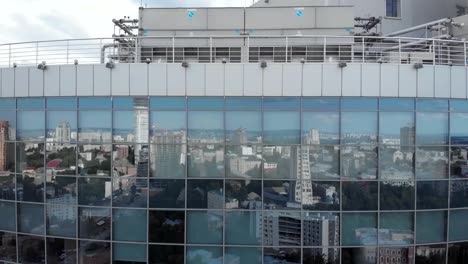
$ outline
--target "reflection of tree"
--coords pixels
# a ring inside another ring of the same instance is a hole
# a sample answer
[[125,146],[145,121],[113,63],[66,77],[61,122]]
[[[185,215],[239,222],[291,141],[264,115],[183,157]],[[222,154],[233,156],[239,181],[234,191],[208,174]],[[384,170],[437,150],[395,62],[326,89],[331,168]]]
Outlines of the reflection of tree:
[[[275,163],[277,164],[277,168],[273,170],[269,171],[265,171],[265,175],[264,176],[268,178],[282,178],[280,179],[295,178],[292,174],[291,176],[291,163],[294,161],[291,159],[282,157],[281,153],[275,151],[272,156],[269,156],[265,157],[266,162],[271,163]],[[291,155],[294,155],[295,151],[295,149],[291,149]]]
[[56,159],[60,159],[61,161],[60,167],[67,167],[76,166],[76,148],[72,147],[65,147],[55,152],[48,154],[47,159],[48,161]]
[[[458,187],[456,191],[453,190],[456,184],[461,184],[459,185],[466,183],[463,181],[461,182],[452,182],[451,202],[451,207],[467,207],[468,205],[468,188],[461,188],[458,186],[456,187]],[[468,253],[467,256],[468,258]]]
[[22,183],[23,187],[23,199],[24,201],[28,201],[41,202],[43,199],[42,194],[43,186],[42,188],[42,183],[37,185],[34,182],[35,179],[33,177],[23,176],[25,177],[21,178],[20,183]]
[[381,202],[381,209],[388,210],[405,210],[405,209],[409,210],[414,208],[414,186],[407,184],[396,185],[388,184],[381,184],[380,194]]
[[185,199],[179,200],[177,199],[185,187],[185,180],[159,180],[155,183],[160,184],[168,185],[161,191],[160,191],[154,195],[151,195],[150,200],[150,207],[169,208],[179,208],[185,206]]
[[[303,263],[314,264],[333,264],[335,263],[331,260],[327,260],[326,256],[324,254],[320,255],[318,254],[314,255],[308,255],[308,254],[304,256]],[[318,248],[317,250],[319,250]]]
[[95,205],[100,202],[105,198],[104,189],[105,191],[105,180],[101,179],[87,178],[89,179],[80,179],[79,192],[80,193],[79,198],[80,204],[93,204]]
[[28,153],[32,151],[32,153],[27,155],[26,158],[26,162],[28,167],[39,168],[43,167],[43,162],[44,156],[41,152],[41,149],[39,148],[33,148],[27,150]]
[[94,158],[90,161],[84,160],[85,173],[90,175],[97,174],[99,169],[100,170],[109,172],[111,167],[110,156],[109,154],[104,154],[103,156],[104,160],[100,162],[100,161]]
[[417,189],[417,203],[418,209],[426,209],[447,208],[447,195],[448,197],[447,182],[418,182]]
[[189,181],[187,191],[188,191],[187,196],[188,197],[187,206],[193,208],[207,208],[207,193],[212,190],[222,190],[223,188],[222,180],[196,180],[192,181]]
[[370,210],[377,209],[377,184],[374,182],[347,182],[343,184],[343,205],[344,209],[349,210]]
[[227,181],[226,184],[226,197],[233,198],[234,198],[241,202],[247,200],[247,198],[248,194],[252,192],[257,194],[260,195],[261,193],[261,182],[259,181],[251,181],[247,186],[244,182],[240,181]]
[[184,243],[184,224],[185,216],[184,212],[172,211],[151,211],[149,217],[150,229],[149,238],[151,242],[168,243]]

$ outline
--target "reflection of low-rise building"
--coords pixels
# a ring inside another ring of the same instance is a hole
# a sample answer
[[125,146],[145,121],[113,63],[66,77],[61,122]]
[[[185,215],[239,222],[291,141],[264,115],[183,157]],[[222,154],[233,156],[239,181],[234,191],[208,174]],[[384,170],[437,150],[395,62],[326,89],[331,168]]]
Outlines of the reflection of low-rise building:
[[[339,219],[338,215],[329,213],[303,213],[303,246],[332,247],[339,246],[340,241],[339,232]],[[329,261],[333,263],[339,259],[339,249],[335,248],[330,250],[326,248],[320,248],[321,254],[323,256]]]
[[239,208],[239,202],[237,199],[231,198],[225,198],[223,193],[222,190],[212,190],[207,192],[207,208],[210,209],[220,209],[224,208],[229,209],[235,209]]
[[379,263],[382,264],[400,264],[413,263],[414,255],[414,251],[412,247],[406,248],[379,247]]
[[231,157],[229,160],[230,172],[238,176],[242,176],[246,174],[249,171],[253,169],[258,168],[261,166],[261,160],[258,160],[254,158],[246,157]]
[[76,216],[76,212],[74,207],[72,206],[67,206],[75,203],[76,199],[74,195],[70,193],[68,193],[58,197],[50,198],[47,201],[48,205],[47,206],[47,215],[52,216],[58,219],[59,220],[75,220]]

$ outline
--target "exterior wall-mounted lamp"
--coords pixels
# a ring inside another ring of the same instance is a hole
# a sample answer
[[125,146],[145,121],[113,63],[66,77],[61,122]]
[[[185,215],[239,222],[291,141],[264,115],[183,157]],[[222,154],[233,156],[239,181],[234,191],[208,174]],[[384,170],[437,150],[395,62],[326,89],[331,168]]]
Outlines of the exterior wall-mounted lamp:
[[42,61],[42,63],[38,64],[37,69],[42,70],[46,70],[47,69],[46,62],[47,61]]
[[416,63],[413,65],[414,69],[419,70],[417,69],[422,69],[424,67],[422,63]]
[[111,59],[110,61],[106,63],[105,67],[109,69],[111,69],[115,67],[115,65],[113,61]]
[[188,68],[189,67],[189,63],[185,61],[182,61],[181,66],[185,68]]
[[17,63],[15,61],[12,66],[14,67],[12,68],[16,68],[17,67]]
[[347,67],[347,63],[343,61],[342,61],[338,63],[338,67],[342,68]]
[[74,61],[74,65],[78,65],[79,63],[79,62],[76,58]]
[[266,68],[268,66],[266,61],[261,61],[260,66],[262,68]]
[[151,63],[151,59],[150,58],[146,58],[146,64],[150,64]]

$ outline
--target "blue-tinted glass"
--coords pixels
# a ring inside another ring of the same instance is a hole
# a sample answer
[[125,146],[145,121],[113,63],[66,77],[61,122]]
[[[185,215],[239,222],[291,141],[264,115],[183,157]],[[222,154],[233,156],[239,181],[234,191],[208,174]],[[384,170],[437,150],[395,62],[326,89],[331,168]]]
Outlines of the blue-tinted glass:
[[444,145],[448,144],[448,129],[449,131],[448,122],[448,113],[417,113],[416,120],[416,136],[417,144],[422,145]]
[[[113,114],[114,121],[113,124],[113,138],[114,142],[133,142],[135,139],[135,128],[136,130],[135,123],[135,115],[133,111],[114,111]],[[148,131],[145,131],[145,135],[147,136]]]
[[237,112],[226,112],[226,137],[227,143],[239,145],[249,143],[261,143],[262,129],[261,116],[261,112],[255,112],[245,111]]
[[193,111],[188,113],[188,138],[189,142],[199,142],[204,143],[223,142],[224,140],[224,117],[223,112],[215,111],[210,112],[206,111]]
[[0,232],[0,240],[4,242],[0,245],[0,252],[2,252],[0,255],[0,259],[4,261],[8,261],[12,263],[16,262],[17,261],[16,246],[17,246],[16,239],[16,233]]
[[304,98],[302,101],[302,106],[303,110],[322,111],[329,111],[334,110],[338,111],[340,108],[340,100],[335,98],[329,98],[331,99],[323,98]]
[[17,100],[17,108],[20,109],[44,109],[45,107],[45,103],[43,98],[21,98]]
[[257,263],[258,264],[262,263],[262,250],[261,248],[251,247],[247,248],[239,247],[226,247],[225,250],[227,263],[231,263],[228,261],[231,259],[240,261],[237,263],[249,263],[253,264]]
[[14,110],[4,110],[0,111],[0,123],[3,123],[3,127],[7,128],[6,132],[8,133],[6,139],[9,140],[15,140],[16,136],[16,111]]
[[318,144],[339,144],[339,112],[302,112],[302,140],[303,144],[309,144],[313,145]]
[[226,228],[225,232],[226,238],[226,244],[233,245],[260,245],[262,240],[262,236],[261,231],[257,229],[257,223],[262,221],[262,216],[261,212],[247,211],[232,211],[230,212],[226,212]]
[[148,99],[144,97],[114,97],[113,100],[113,108],[116,109],[130,109],[134,108],[141,109],[148,109]]
[[380,140],[382,144],[389,145],[395,145],[410,146],[415,144],[415,128],[414,113],[408,112],[381,112],[380,115],[380,121],[379,125],[380,133]]
[[[300,146],[264,146],[263,149],[264,157],[263,175],[265,179],[299,179],[301,171],[296,170],[295,160],[299,157],[300,150]],[[306,156],[304,153],[302,157]]]
[[[105,240],[109,240],[111,233],[110,229],[111,223],[110,208],[83,207],[79,208],[79,237],[82,238],[94,239]],[[95,223],[99,223],[99,228],[97,228]]]
[[0,109],[15,109],[16,107],[16,100],[14,99],[0,99]]
[[450,193],[450,207],[453,208],[457,208],[468,207],[468,192],[466,191],[468,188],[468,181],[466,180],[452,180],[451,182]]
[[113,243],[113,249],[112,247],[113,257],[114,263],[118,263],[122,262],[127,263],[146,263],[146,253],[147,249],[145,244],[135,244],[117,243]]
[[111,140],[112,116],[110,111],[79,111],[79,140],[82,142],[110,142]]
[[188,108],[191,109],[223,109],[224,107],[224,99],[222,98],[204,98],[202,97],[198,98],[194,97],[196,98],[188,98]]
[[47,101],[47,108],[50,109],[76,109],[77,107],[77,102],[76,98],[48,98]]
[[146,242],[147,234],[147,210],[118,209],[114,209],[113,214],[113,239],[121,241]]
[[414,154],[415,150],[414,146],[387,145],[380,147],[379,151],[380,173],[380,178],[387,180],[410,180],[414,178]]
[[450,103],[450,109],[451,111],[462,112],[468,112],[468,101],[466,100],[451,100]]
[[[303,226],[302,231],[303,242],[303,246],[324,246],[322,247],[331,246],[340,246],[339,236],[340,238],[340,218],[338,213],[334,213],[322,212],[318,213],[310,212],[303,212],[302,215]],[[329,237],[327,241],[323,240],[318,240],[314,238],[317,231],[314,227],[310,228],[310,223],[327,223],[327,226]]]
[[18,231],[21,232],[44,235],[44,205],[36,204],[18,203],[17,209],[18,219]]
[[[162,141],[164,135],[169,135],[178,133],[185,136],[186,124],[186,111],[151,111],[151,123],[150,125],[151,129],[152,141],[162,144],[167,142]],[[166,143],[177,143],[170,141]],[[184,143],[183,141],[179,143]]]
[[442,242],[446,240],[446,211],[430,211],[428,212],[417,212],[416,219],[416,243],[429,243]]
[[186,107],[186,98],[184,97],[154,97],[150,98],[150,105],[151,109],[185,109]]
[[264,112],[264,143],[269,144],[300,144],[300,116],[299,112]]
[[47,111],[46,114],[47,123],[46,132],[46,136],[48,140],[52,140],[56,142],[75,142],[77,139],[77,115],[76,111]]
[[186,250],[186,264],[220,264],[224,263],[223,256],[223,251],[222,247],[204,246],[188,246]]
[[468,228],[466,228],[466,225],[468,217],[468,210],[452,210],[449,217],[450,221],[449,226],[449,240],[452,241],[468,240]]
[[448,147],[432,146],[422,146],[416,148],[416,178],[423,179],[442,179],[448,177],[448,170],[449,154]]
[[65,205],[61,205],[56,204],[52,205],[47,205],[47,223],[46,221],[47,227],[47,234],[49,235],[67,237],[76,237],[76,224],[77,208],[73,206]]
[[19,111],[17,114],[17,139],[22,140],[43,140],[45,133],[45,113],[42,111]]
[[378,103],[377,99],[367,98],[344,98],[346,99],[342,99],[342,103],[341,107],[343,111],[350,110],[377,110]]
[[222,211],[187,211],[187,235],[187,243],[194,244],[222,244],[223,234],[223,215]]
[[[102,242],[82,240],[79,243],[79,252],[80,264],[88,263],[91,262],[91,263],[95,262],[96,264],[111,263],[111,244],[107,242]],[[97,259],[99,261],[93,261]],[[91,258],[91,261],[87,261],[90,260]]]
[[394,111],[392,110],[401,111],[414,111],[415,109],[415,103],[414,99],[404,99],[388,98],[383,98],[381,99],[380,100],[380,110],[383,111]]
[[343,112],[341,122],[342,134],[341,136],[343,143],[349,144],[358,143],[377,143],[377,112]]
[[12,231],[16,231],[15,228],[16,224],[16,220],[15,203],[11,202],[0,201],[0,216],[1,214],[0,223],[0,228],[1,230]]
[[262,99],[260,98],[226,98],[225,102],[225,106],[226,110],[257,110],[261,109]]
[[377,182],[369,181],[345,181],[342,185],[342,191],[343,195],[342,208],[344,210],[352,211],[365,210],[377,210],[378,206],[378,186]]
[[101,97],[103,98],[97,97],[93,97],[91,98],[79,98],[79,108],[84,109],[82,108],[99,109],[108,109],[112,107],[111,98],[109,97]]
[[45,263],[45,244],[44,237],[35,236],[23,235],[18,234],[18,252],[30,252],[27,254],[19,254],[18,259],[19,263]]
[[450,134],[451,144],[454,145],[468,145],[468,113],[451,113],[450,116]]
[[377,215],[374,213],[344,213],[342,216],[343,225],[342,223],[342,246],[351,246],[366,245],[368,246],[377,244]]
[[301,223],[301,216],[300,212],[276,211],[268,210],[263,212],[263,223],[265,223],[264,230],[264,234],[263,245],[268,246],[280,246],[301,245],[301,237],[299,233],[296,234],[289,237],[285,240],[281,239],[278,237],[271,236],[271,232],[276,233],[276,231],[272,231],[278,226],[276,223],[287,223],[288,229],[292,230],[296,230],[300,232],[302,224]]
[[264,106],[264,109],[287,110],[292,109],[299,109],[300,107],[300,99],[298,98],[264,98],[263,102]]
[[424,99],[419,99],[421,100],[417,100],[417,110],[420,111],[448,111],[448,101],[446,100],[425,99]]
[[288,264],[299,264],[304,262],[301,262],[301,250],[300,248],[284,247],[266,247],[268,248],[264,248],[263,255],[263,263],[266,264],[287,263]]
[[404,212],[397,213],[391,212],[393,213],[381,213],[380,216],[379,243],[387,245],[401,245],[412,244],[414,240],[414,213],[402,213]]

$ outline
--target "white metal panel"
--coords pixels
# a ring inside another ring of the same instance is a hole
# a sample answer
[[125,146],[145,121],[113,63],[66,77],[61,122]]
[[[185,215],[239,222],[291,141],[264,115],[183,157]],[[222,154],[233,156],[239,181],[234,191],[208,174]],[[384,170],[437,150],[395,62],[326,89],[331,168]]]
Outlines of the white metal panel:
[[130,64],[130,95],[138,95],[136,96],[148,95],[148,64],[138,63],[136,64]]
[[367,64],[362,64],[362,66],[361,71],[362,69],[361,80],[362,84],[361,89],[362,96],[380,96],[380,64],[374,64],[371,63]]
[[[316,27],[321,28],[354,28],[354,8],[351,6],[337,6],[335,7],[317,7],[316,12]],[[342,35],[346,35],[346,31],[344,29]]]
[[437,65],[439,66],[435,66],[435,97],[449,98],[451,94],[451,90],[450,92],[451,87],[450,83],[451,79],[451,67],[449,66],[441,66]]
[[217,9],[207,9],[207,17],[208,21],[207,24],[208,30],[238,30],[244,27],[244,10],[239,8],[221,8]]
[[225,92],[223,93],[227,96],[241,96],[243,95],[244,79],[244,65],[242,64],[225,64],[225,71],[224,86]]
[[129,96],[130,94],[129,68],[129,64],[125,63],[121,63],[123,64],[116,64],[114,68],[110,71],[111,75],[111,93],[112,95],[123,96]]
[[[417,70],[413,68],[415,67],[412,65],[399,65],[399,96],[402,97],[416,97],[417,91],[416,93],[417,87]],[[383,71],[382,74],[386,74]]]
[[425,65],[424,68],[418,69],[417,72],[417,96],[420,97],[434,97],[434,67],[431,65]]
[[223,96],[224,94],[224,65],[226,64],[219,64],[215,63],[217,64],[206,64],[205,71],[206,88],[205,95],[208,96]]
[[342,70],[337,64],[333,63],[334,64],[324,64],[323,67],[323,74],[322,95],[325,96],[341,96],[342,88],[341,86],[342,82]]
[[14,87],[15,86],[14,79],[15,71],[14,73],[14,68],[3,68],[2,70],[1,68],[2,74],[2,97],[13,97],[15,96]]
[[167,95],[167,64],[149,64],[148,70],[149,94],[150,95]]
[[303,64],[283,64],[283,86],[282,95],[285,96],[301,96],[302,86],[302,82]]
[[93,94],[94,80],[93,74],[94,76],[93,68],[95,67],[92,65],[77,65],[76,68],[77,81],[76,79],[77,87],[77,95],[80,96],[92,96]]
[[15,69],[15,81],[14,92],[15,96],[20,97],[25,97],[29,96],[29,67],[20,67]]
[[381,64],[380,83],[381,90],[380,91],[380,95],[384,97],[398,97],[399,93],[398,94],[399,86],[399,66],[395,64]]
[[30,67],[29,74],[29,96],[44,96],[44,70],[40,70],[35,67]]
[[322,94],[322,75],[323,65],[319,64],[304,64],[303,69],[302,95],[305,96],[321,96]]
[[76,66],[74,65],[63,65],[61,66],[60,67],[60,95],[63,96],[76,96]]
[[451,97],[454,98],[466,98],[467,96],[467,86],[466,77],[467,79],[466,70],[468,70],[464,67],[457,67],[455,66],[451,68]]
[[111,69],[106,68],[104,64],[100,64],[98,65],[94,65],[94,90],[93,88],[94,95],[101,96],[110,96],[111,94]]
[[46,71],[45,69],[44,74],[44,95],[47,96],[59,96],[60,94],[60,66],[48,66]]
[[[186,68],[182,67],[181,64],[177,63],[178,64],[167,64],[167,82],[168,88],[167,86],[168,95],[173,96],[182,95],[186,95]],[[191,67],[192,65],[188,66]]]
[[[245,64],[244,67],[244,90],[243,94],[246,96],[260,96],[262,95],[263,75],[263,71],[259,64]],[[269,96],[268,91],[265,91],[264,96]]]
[[288,29],[295,28],[293,29],[311,28],[315,27],[316,16],[315,7],[306,7],[301,11],[303,12],[302,16],[296,16],[296,9],[291,7],[280,7],[278,8],[247,8],[245,11],[245,27],[248,29]]
[[282,94],[282,86],[283,82],[282,78],[283,74],[282,70],[283,70],[282,64],[277,64],[271,63],[264,69],[263,84],[263,93],[264,95],[273,96],[281,96]]
[[342,95],[345,96],[361,96],[361,64],[350,64],[348,63],[347,67],[342,68]]
[[[193,63],[186,69],[186,79],[187,95],[197,96],[201,96],[205,95],[205,64]],[[181,67],[180,65],[177,66]]]

